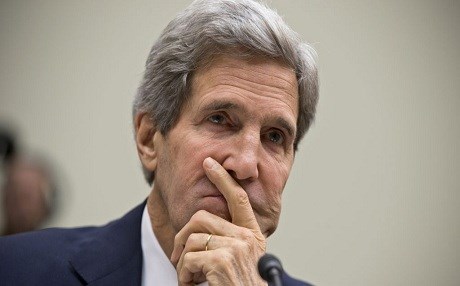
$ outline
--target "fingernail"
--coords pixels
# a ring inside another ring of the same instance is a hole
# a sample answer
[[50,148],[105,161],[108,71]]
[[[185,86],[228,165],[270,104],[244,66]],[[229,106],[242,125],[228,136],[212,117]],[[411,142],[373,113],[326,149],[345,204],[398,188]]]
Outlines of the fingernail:
[[211,170],[216,168],[217,166],[217,162],[213,159],[210,157],[208,157],[204,160],[204,164],[205,168],[209,169]]

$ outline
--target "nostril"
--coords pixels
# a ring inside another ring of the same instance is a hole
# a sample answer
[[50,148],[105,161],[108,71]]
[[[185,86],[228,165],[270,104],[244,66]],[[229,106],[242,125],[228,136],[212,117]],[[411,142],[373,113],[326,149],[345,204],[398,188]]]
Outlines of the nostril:
[[238,180],[237,173],[235,171],[231,170],[227,170],[227,171],[233,179],[237,181]]
[[235,171],[231,170],[227,170],[227,171],[237,184],[243,187],[245,185],[250,183],[253,179],[251,178],[239,178],[237,173]]

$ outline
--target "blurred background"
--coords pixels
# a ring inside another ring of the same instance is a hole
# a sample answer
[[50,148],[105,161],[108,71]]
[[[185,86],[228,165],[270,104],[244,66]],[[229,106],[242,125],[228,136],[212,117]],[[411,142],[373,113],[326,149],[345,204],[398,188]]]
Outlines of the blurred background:
[[[269,241],[269,250],[279,256],[289,273],[318,285],[459,285],[460,281],[460,112],[460,1],[360,1],[292,0],[288,1],[268,1],[305,40],[313,44],[319,55],[321,88],[317,119],[301,145],[284,195],[283,212],[279,228]],[[24,153],[39,153],[52,163],[60,181],[59,211],[45,226],[74,226],[105,223],[122,215],[143,200],[149,194],[149,187],[144,183],[132,136],[131,103],[142,76],[144,63],[151,46],[166,25],[190,1],[25,1],[1,0],[0,5],[0,126],[12,131]],[[4,171],[0,182],[6,182]]]

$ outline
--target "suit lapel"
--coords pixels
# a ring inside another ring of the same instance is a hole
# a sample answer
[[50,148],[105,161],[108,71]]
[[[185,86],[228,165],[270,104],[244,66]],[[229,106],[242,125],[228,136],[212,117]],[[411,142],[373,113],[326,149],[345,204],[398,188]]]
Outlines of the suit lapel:
[[141,285],[142,265],[141,226],[142,213],[146,202],[144,202],[120,219],[112,222],[105,226],[97,228],[89,229],[85,239],[78,247],[70,262],[73,269],[78,278],[87,285],[97,286],[98,285]]

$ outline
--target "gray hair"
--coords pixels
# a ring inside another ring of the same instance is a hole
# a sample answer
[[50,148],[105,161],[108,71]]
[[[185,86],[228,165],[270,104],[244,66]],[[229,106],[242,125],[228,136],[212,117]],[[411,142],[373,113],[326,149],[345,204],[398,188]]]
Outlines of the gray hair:
[[[197,0],[170,22],[152,48],[146,62],[146,68],[143,80],[139,88],[133,104],[133,118],[140,113],[146,113],[159,131],[164,135],[172,128],[178,119],[183,106],[190,94],[192,73],[198,68],[219,54],[225,54],[237,57],[251,57],[260,56],[275,60],[280,60],[295,71],[298,83],[299,103],[299,113],[297,121],[297,132],[294,144],[295,150],[314,119],[315,112],[318,99],[318,78],[315,60],[316,54],[312,47],[302,42],[296,33],[291,29],[287,25],[277,13],[261,3],[251,0]],[[154,174],[144,169],[144,175],[149,184],[153,184]]]

